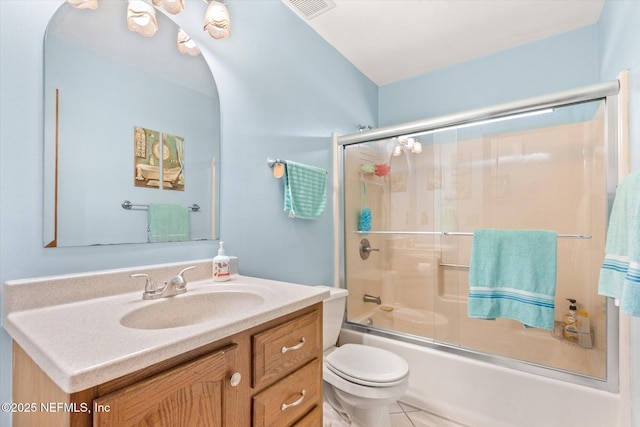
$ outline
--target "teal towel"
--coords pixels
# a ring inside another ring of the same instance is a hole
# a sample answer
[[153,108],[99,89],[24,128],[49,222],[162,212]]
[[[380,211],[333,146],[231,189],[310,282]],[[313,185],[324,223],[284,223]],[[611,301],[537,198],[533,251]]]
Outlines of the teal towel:
[[284,210],[288,212],[289,216],[293,218],[312,219],[320,217],[324,210],[327,198],[326,191],[327,172],[323,169],[290,161],[286,162],[285,170]]
[[554,305],[556,289],[557,249],[557,234],[553,232],[532,230],[475,230],[473,238],[469,282],[470,288],[469,293],[468,316],[473,318],[488,319],[492,320],[501,317],[520,321],[526,326],[552,330],[554,326]]
[[150,204],[148,210],[148,242],[155,242],[185,241],[190,239],[189,220],[189,213],[186,207],[170,204]]
[[609,221],[605,251],[605,256],[600,273],[598,290],[600,294],[620,300],[622,311],[633,316],[640,316],[640,171],[629,175],[620,182],[618,186]]

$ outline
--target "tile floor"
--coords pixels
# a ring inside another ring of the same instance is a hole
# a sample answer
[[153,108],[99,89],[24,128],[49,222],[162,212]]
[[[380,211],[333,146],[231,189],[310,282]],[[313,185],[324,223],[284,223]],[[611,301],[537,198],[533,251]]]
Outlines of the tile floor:
[[389,410],[392,427],[469,427],[455,422],[415,408],[402,402],[398,402],[389,406]]

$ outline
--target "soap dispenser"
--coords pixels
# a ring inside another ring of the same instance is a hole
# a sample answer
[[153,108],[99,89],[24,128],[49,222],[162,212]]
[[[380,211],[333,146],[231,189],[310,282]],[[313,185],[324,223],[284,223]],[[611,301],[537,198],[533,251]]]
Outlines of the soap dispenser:
[[576,312],[577,312],[576,299],[566,299],[570,302],[569,309],[564,317],[564,324],[563,335],[565,340],[576,343],[579,341],[579,332],[578,330]]
[[213,258],[213,281],[228,281],[230,278],[230,270],[229,266],[230,262],[230,258],[226,255],[224,247],[224,242],[220,240],[219,246],[218,255]]

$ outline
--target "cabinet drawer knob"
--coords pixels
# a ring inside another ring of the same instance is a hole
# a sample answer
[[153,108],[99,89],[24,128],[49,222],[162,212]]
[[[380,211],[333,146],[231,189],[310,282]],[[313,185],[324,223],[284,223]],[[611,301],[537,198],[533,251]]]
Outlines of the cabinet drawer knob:
[[306,394],[306,389],[303,389],[300,394],[302,395],[295,401],[289,404],[285,403],[284,402],[281,406],[281,411],[285,411],[286,409],[300,405],[304,399],[304,398]]
[[301,341],[297,344],[291,347],[289,347],[283,346],[281,349],[281,353],[283,354],[291,350],[297,350],[303,347],[303,346],[305,342],[305,338],[304,336],[299,340]]
[[238,371],[231,376],[230,381],[231,386],[235,387],[238,386],[241,381],[241,375]]

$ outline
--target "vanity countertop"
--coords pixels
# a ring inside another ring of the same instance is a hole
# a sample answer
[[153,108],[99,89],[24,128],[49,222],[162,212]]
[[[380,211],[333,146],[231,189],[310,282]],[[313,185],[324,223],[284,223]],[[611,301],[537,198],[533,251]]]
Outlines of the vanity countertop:
[[4,327],[10,335],[65,393],[74,393],[103,383],[178,355],[322,301],[329,296],[328,289],[244,276],[228,282],[216,282],[201,277],[210,270],[209,261],[164,266],[156,272],[158,283],[169,277],[162,272],[172,271],[174,276],[185,265],[199,265],[201,271],[195,280],[189,278],[189,272],[185,273],[188,283],[188,292],[171,298],[196,297],[217,290],[241,290],[261,296],[264,301],[256,306],[221,313],[210,320],[186,326],[157,329],[137,329],[124,326],[120,323],[122,318],[138,308],[160,303],[168,298],[148,301],[142,300],[143,280],[128,277],[130,273],[149,272],[149,267],[115,270],[82,275],[58,276],[28,280],[9,281],[4,286]]

